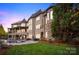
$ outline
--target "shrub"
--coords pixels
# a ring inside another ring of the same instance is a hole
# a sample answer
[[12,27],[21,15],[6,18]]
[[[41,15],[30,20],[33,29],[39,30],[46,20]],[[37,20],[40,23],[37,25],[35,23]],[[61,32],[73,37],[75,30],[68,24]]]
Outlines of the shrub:
[[26,40],[31,40],[31,38],[27,38]]
[[35,38],[32,40],[37,41],[39,40],[39,38]]

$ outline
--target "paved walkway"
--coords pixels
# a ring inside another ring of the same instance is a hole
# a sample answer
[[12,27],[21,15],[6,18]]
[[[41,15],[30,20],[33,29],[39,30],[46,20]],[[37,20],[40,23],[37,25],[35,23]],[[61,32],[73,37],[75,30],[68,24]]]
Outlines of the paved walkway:
[[27,44],[31,44],[38,43],[38,41],[33,41],[32,40],[28,41],[19,43],[7,43],[7,45],[20,45]]

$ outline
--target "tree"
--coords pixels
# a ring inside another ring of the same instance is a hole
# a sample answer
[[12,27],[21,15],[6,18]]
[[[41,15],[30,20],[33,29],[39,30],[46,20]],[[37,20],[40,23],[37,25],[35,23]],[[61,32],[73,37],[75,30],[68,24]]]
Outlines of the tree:
[[73,40],[74,37],[78,37],[79,33],[79,4],[75,4],[69,3],[71,4],[66,4],[62,3],[64,4],[56,4],[53,8],[53,14],[52,27],[52,33],[53,37],[54,37],[59,40],[59,39],[63,40],[67,42],[71,40]]
[[7,34],[4,29],[2,25],[0,25],[0,38],[5,38],[5,37]]

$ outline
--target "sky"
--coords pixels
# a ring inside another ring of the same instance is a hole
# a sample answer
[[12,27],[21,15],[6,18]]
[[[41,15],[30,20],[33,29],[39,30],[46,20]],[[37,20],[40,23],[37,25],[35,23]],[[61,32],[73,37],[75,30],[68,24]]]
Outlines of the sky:
[[52,3],[0,3],[0,24],[2,24],[6,32],[7,30],[8,32],[8,28],[11,28],[11,24],[15,22],[23,20],[25,18],[27,21],[29,17],[34,13],[40,9],[44,10],[48,8],[51,4]]

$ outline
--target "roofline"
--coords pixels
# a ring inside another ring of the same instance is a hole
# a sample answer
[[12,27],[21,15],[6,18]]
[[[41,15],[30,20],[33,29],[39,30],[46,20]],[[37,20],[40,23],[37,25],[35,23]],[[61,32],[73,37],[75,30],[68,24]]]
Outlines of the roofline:
[[[23,21],[18,21],[17,22],[10,24],[12,25],[19,24]],[[28,22],[27,20],[26,23]]]
[[[54,6],[52,5],[50,6],[45,10],[41,12],[43,13],[41,13],[39,15],[46,12]],[[38,16],[38,15],[34,17],[31,17],[33,14],[29,17],[28,21],[31,19],[29,18],[34,18]],[[35,13],[34,12],[34,14],[35,14]]]
[[50,6],[44,11],[47,11],[53,7],[54,6]]
[[33,17],[31,16],[34,14],[35,14],[34,12],[29,18],[28,21],[32,18],[34,18],[43,13],[43,12],[45,12],[40,9],[36,12],[37,13],[39,10],[43,11],[42,12],[37,15]]

